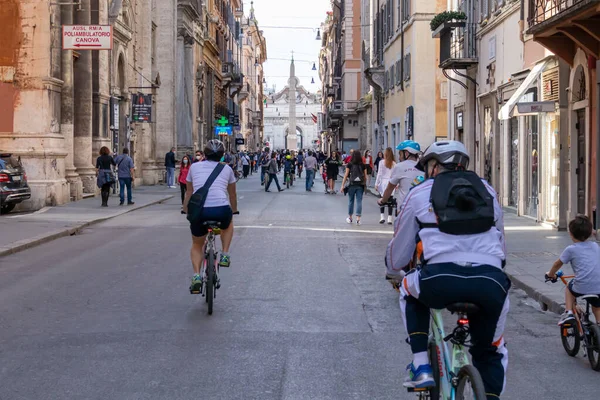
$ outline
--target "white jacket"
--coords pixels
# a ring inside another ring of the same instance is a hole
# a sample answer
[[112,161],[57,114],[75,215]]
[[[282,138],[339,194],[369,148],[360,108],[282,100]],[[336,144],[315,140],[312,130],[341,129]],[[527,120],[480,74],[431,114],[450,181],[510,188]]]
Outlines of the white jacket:
[[391,168],[387,168],[385,164],[385,160],[384,159],[379,162],[378,171],[375,184],[375,187],[378,192],[383,195],[387,187],[392,175],[392,171],[396,163],[394,162]]
[[398,274],[400,270],[409,264],[415,252],[417,233],[422,241],[424,259],[431,263],[443,263],[448,262],[481,264],[492,265],[501,268],[506,256],[504,233],[503,212],[497,200],[496,193],[487,182],[483,181],[489,192],[493,197],[495,214],[495,226],[486,233],[467,235],[452,235],[441,232],[438,228],[425,228],[420,230],[417,219],[423,223],[436,223],[436,217],[430,201],[430,196],[433,183],[433,179],[429,179],[411,190],[405,200],[400,213],[395,222],[395,231],[386,253],[386,266],[389,274]]

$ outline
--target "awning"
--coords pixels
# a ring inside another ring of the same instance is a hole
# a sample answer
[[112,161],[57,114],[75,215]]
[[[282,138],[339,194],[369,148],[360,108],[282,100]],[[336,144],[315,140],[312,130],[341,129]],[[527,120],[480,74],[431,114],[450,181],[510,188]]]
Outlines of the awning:
[[535,65],[533,69],[532,69],[516,91],[510,98],[507,103],[502,106],[497,117],[501,120],[508,120],[513,116],[513,112],[516,105],[525,93],[532,85],[543,69],[547,65],[548,60],[544,60]]

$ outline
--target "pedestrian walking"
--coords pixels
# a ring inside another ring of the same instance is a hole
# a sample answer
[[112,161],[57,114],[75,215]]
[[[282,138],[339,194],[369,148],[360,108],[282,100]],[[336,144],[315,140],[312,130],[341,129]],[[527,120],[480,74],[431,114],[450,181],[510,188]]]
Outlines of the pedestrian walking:
[[367,181],[366,186],[369,187],[371,182],[371,178],[373,173],[373,158],[370,150],[366,150],[364,154],[363,161],[367,168]]
[[135,168],[133,159],[129,155],[129,151],[128,147],[123,149],[123,154],[118,156],[115,160],[115,162],[117,165],[117,169],[120,192],[120,205],[123,205],[125,199],[124,195],[125,187],[127,190],[127,205],[133,205],[134,203],[132,200],[132,184],[135,178],[134,171]]
[[256,159],[255,161],[256,156],[254,152],[250,152],[252,153],[249,153],[250,165],[249,169],[250,171],[250,175],[254,175],[253,174],[255,170],[255,165]]
[[[342,183],[342,187],[344,188],[344,193],[348,195],[348,217],[346,220],[347,223],[352,224],[355,207],[356,202],[356,221],[357,225],[361,225],[362,207],[362,202],[367,180],[367,169],[364,163],[360,152],[357,151],[352,153],[352,158],[347,166]],[[345,185],[347,181],[349,183],[347,187]]]
[[335,183],[339,174],[340,167],[342,163],[341,159],[337,151],[333,151],[330,157],[325,160],[324,166],[326,173],[327,183],[325,193],[330,194],[336,194]]
[[259,163],[261,167],[261,186],[263,186],[267,183],[265,181],[265,177],[268,173],[268,171],[269,165],[271,160],[268,147],[267,149],[266,147],[264,151],[261,155],[259,159]]
[[307,156],[304,161],[304,165],[306,174],[306,187],[305,185],[306,191],[311,192],[314,185],[314,179],[315,173],[317,169],[317,160],[314,155],[313,151],[309,151]]
[[[393,148],[389,147],[385,151],[384,159],[381,160],[377,169],[378,170],[375,187],[378,192],[383,195],[392,176],[392,171],[396,164]],[[388,206],[388,224],[393,224],[393,210],[394,212],[393,199],[394,191],[391,198],[388,201],[387,208]],[[385,209],[386,205],[382,205],[380,208],[380,224],[385,224]]]
[[384,155],[382,151],[379,151],[377,154],[377,156],[374,163],[375,173],[376,175],[378,172],[378,167],[380,163],[380,161],[384,159]]
[[165,157],[166,177],[166,183],[168,187],[172,188],[176,188],[175,184],[174,186],[175,169],[177,161],[175,155],[175,147],[172,147],[170,152],[166,153]]
[[272,152],[270,161],[268,165],[268,169],[269,179],[265,187],[265,192],[270,192],[269,189],[270,185],[274,180],[279,192],[282,192],[283,190],[279,184],[277,175],[279,170],[277,159],[277,152]]
[[300,150],[297,156],[298,174],[298,178],[301,179],[301,177],[303,170],[303,165],[305,156],[302,150]]
[[248,176],[250,171],[250,159],[247,154],[243,153],[239,153],[242,155],[240,156],[242,167],[243,173],[243,177],[245,180]]
[[182,207],[181,210],[181,214],[185,214],[183,207],[186,193],[187,189],[187,177],[191,167],[192,161],[191,163],[190,157],[186,155],[182,159],[180,167],[180,171],[178,179],[179,187],[180,185]]
[[104,145],[100,150],[99,156],[96,161],[97,177],[97,186],[101,189],[102,207],[108,207],[108,200],[110,196],[110,188],[115,182],[115,178],[112,169],[116,164],[113,158],[110,154],[110,150]]

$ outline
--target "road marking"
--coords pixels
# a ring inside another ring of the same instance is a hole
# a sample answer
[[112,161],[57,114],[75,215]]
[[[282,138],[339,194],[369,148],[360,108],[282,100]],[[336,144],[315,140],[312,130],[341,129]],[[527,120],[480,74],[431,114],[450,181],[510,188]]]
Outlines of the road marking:
[[507,231],[535,231],[552,230],[553,228],[542,226],[505,226],[504,230]]
[[41,214],[47,212],[52,207],[43,207],[43,208],[39,210],[32,213],[28,213],[19,215],[9,216],[6,218],[11,218],[11,219],[15,218],[19,218],[34,215]]
[[380,234],[393,235],[393,231],[366,230],[343,229],[333,228],[319,228],[296,226],[274,226],[271,224],[268,226],[253,225],[249,226],[235,226],[235,228],[254,229],[276,229],[299,230],[313,231],[326,232],[335,232],[343,233],[341,232],[360,233],[369,233]]

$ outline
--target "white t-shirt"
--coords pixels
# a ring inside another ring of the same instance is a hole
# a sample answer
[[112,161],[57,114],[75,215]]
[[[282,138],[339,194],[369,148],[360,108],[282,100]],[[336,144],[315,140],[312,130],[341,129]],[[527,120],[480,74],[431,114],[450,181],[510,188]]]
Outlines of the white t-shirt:
[[600,294],[600,248],[597,243],[590,241],[578,242],[567,247],[560,256],[560,261],[564,264],[570,263],[575,274],[573,282],[573,290],[578,293],[583,295],[590,294]]
[[[227,191],[228,185],[236,182],[236,179],[232,169],[227,164],[215,180],[210,188],[206,199],[205,206],[206,208],[228,206],[230,205]],[[218,163],[213,161],[203,161],[192,164],[187,177],[187,182],[193,183],[193,188],[194,192],[203,187],[211,174]]]
[[243,166],[245,166],[249,165],[250,160],[249,160],[248,156],[245,155],[241,157],[241,161]]
[[392,175],[389,182],[399,187],[398,194],[398,204],[401,205],[411,188],[421,183],[423,179],[419,179],[424,175],[423,171],[418,170],[416,167],[417,162],[413,160],[406,160],[399,163],[397,163],[392,172]]
[[[385,164],[385,160],[380,160],[378,168],[378,172],[376,180],[376,184],[375,186],[378,192],[383,195],[383,194],[387,188],[389,182],[392,176],[392,173],[396,164],[394,161],[391,168],[387,168]],[[392,196],[395,193],[393,192]]]

